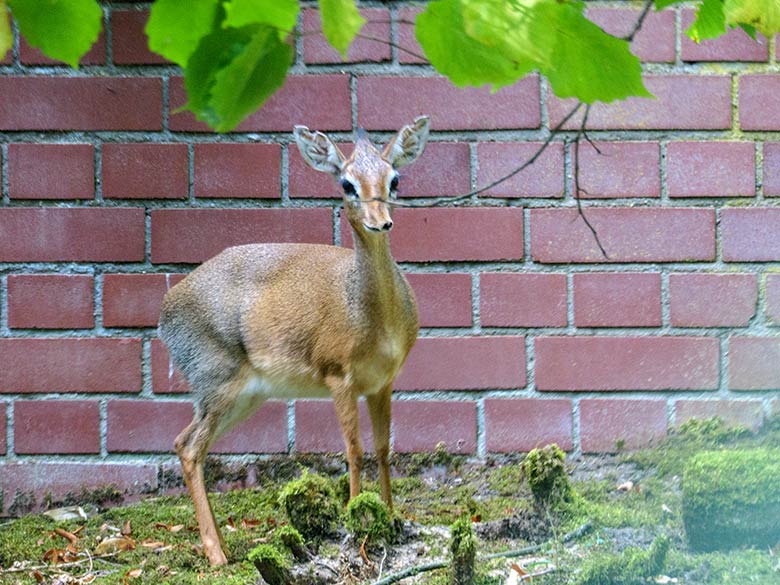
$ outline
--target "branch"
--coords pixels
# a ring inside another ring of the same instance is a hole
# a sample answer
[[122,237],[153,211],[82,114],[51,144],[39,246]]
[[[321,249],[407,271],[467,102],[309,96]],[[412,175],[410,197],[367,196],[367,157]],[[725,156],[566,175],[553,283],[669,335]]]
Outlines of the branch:
[[644,6],[640,15],[631,32],[627,35],[622,38],[630,43],[634,40],[636,35],[640,30],[644,22],[647,17],[652,6],[655,0],[646,0]]

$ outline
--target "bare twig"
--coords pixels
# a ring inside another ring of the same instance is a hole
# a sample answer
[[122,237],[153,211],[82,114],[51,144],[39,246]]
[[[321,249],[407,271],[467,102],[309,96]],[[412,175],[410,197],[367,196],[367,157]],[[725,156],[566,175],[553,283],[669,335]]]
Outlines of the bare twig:
[[[370,41],[375,42],[393,47],[413,57],[427,61],[426,57],[397,43],[362,33],[358,33],[355,37]],[[374,21],[368,21],[369,24]]]
[[91,573],[94,560],[101,560],[115,557],[118,553],[114,552],[105,554],[104,555],[94,556],[88,554],[88,558],[64,563],[54,564],[48,564],[24,567],[16,567],[5,569],[0,569],[0,575],[27,572],[37,570],[57,570],[82,565],[89,562]]
[[643,8],[641,13],[632,30],[629,34],[622,38],[630,43],[633,41],[636,35],[642,27],[644,22],[648,15],[652,6],[653,6],[654,0],[646,0]]

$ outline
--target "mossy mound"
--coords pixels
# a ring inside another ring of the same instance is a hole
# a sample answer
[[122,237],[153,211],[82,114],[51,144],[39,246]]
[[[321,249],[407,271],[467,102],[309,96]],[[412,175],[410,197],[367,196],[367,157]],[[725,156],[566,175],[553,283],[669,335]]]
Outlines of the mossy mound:
[[274,546],[267,544],[260,544],[251,550],[248,556],[248,560],[253,563],[265,581],[270,585],[287,585],[291,582],[290,565],[290,559]]
[[346,528],[359,539],[367,537],[370,541],[374,542],[382,540],[389,541],[395,536],[395,530],[391,515],[386,505],[376,493],[370,492],[364,492],[352,499],[347,506],[345,516]]
[[619,554],[611,554],[594,556],[586,562],[581,573],[576,581],[576,585],[637,585],[647,583],[648,579],[660,575],[664,568],[669,550],[670,542],[666,537],[657,537],[647,551],[631,546]]
[[286,484],[280,493],[279,501],[286,511],[291,523],[305,539],[317,539],[335,533],[339,516],[339,511],[334,490],[329,480],[322,476],[305,471],[301,477]]
[[471,519],[464,516],[454,522],[451,528],[451,534],[449,547],[451,559],[450,570],[450,584],[455,585],[473,585],[474,581],[477,541],[473,529]]
[[780,489],[780,450],[763,448],[743,451],[714,451],[697,454],[688,463],[685,469],[682,482],[682,513],[685,529],[691,548],[700,551],[725,550],[742,546],[773,546],[780,541]]
[[543,448],[530,451],[522,463],[523,473],[534,497],[539,502],[548,503],[567,499],[571,493],[571,484],[565,468],[565,453],[554,443]]

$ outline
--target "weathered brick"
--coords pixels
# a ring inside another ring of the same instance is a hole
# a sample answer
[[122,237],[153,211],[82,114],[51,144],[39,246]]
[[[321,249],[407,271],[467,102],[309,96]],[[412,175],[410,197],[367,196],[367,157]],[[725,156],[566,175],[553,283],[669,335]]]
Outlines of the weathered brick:
[[780,130],[780,118],[776,115],[780,107],[780,75],[764,74],[752,74],[739,76],[739,123],[742,130]]
[[769,42],[761,33],[756,33],[756,40],[752,39],[749,35],[739,28],[730,29],[724,34],[714,39],[706,39],[698,43],[689,38],[685,32],[691,25],[695,18],[695,11],[691,9],[683,9],[681,16],[681,57],[683,61],[693,62],[702,61],[728,61],[767,62],[769,53]]
[[393,434],[393,450],[400,453],[432,451],[439,443],[444,443],[447,450],[452,453],[470,454],[476,452],[476,404],[472,402],[448,401],[394,401],[393,406],[392,428]]
[[745,427],[755,431],[759,429],[763,421],[763,406],[760,400],[729,400],[719,399],[717,400],[679,400],[675,402],[675,423],[677,427],[694,418],[701,420],[716,417],[721,419],[728,425]]
[[780,259],[780,208],[729,208],[722,210],[720,223],[722,243],[722,254],[725,261],[741,262],[758,261],[772,261]]
[[579,148],[580,198],[611,198],[660,197],[660,150],[658,142],[597,142],[598,151],[586,143],[581,143]]
[[[660,12],[651,11],[647,16],[631,44],[631,52],[645,62],[673,62],[675,58],[675,10],[664,10]],[[631,33],[641,13],[641,8],[605,7],[587,7],[586,16],[609,34],[620,37],[624,37]]]
[[[51,58],[45,55],[41,50],[30,45],[24,37],[20,35],[19,52],[20,62],[25,65],[65,65],[65,63]],[[106,41],[104,31],[101,31],[96,41],[83,57],[79,61],[79,65],[103,65],[106,61]]]
[[649,327],[661,325],[661,273],[622,273],[579,273],[574,275],[574,324],[578,327],[617,327],[628,326]]
[[485,426],[486,444],[488,452],[524,452],[553,443],[567,451],[572,449],[572,408],[571,401],[563,399],[548,400],[530,399],[485,399]]
[[195,196],[199,198],[221,198],[225,197],[244,198],[280,198],[280,175],[281,155],[280,146],[272,144],[240,144],[214,143],[195,145],[194,176],[194,186]]
[[667,184],[670,197],[716,197],[755,196],[755,150],[753,142],[670,142],[667,148]]
[[288,438],[287,403],[280,401],[267,401],[254,414],[216,441],[210,451],[216,453],[287,453]]
[[461,273],[433,273],[423,274],[418,273],[406,275],[414,291],[418,306],[420,327],[468,327],[472,325],[471,283],[471,275]]
[[[268,100],[258,111],[251,115],[238,126],[237,131],[246,132],[256,131],[265,132],[291,132],[294,125],[305,125],[314,130],[326,131],[351,130],[351,99],[348,75],[289,75],[285,81],[285,85]],[[197,121],[191,112],[173,113],[179,108],[183,106],[187,100],[182,78],[172,78],[170,85],[170,128],[174,131],[211,131],[205,123]],[[2,109],[0,109],[0,122],[2,119]]]
[[314,9],[307,9],[303,11],[303,50],[304,62],[315,64],[321,63],[364,62],[378,62],[389,61],[391,57],[390,44],[390,17],[389,10],[382,8],[366,8],[359,11],[366,21],[359,33],[361,37],[356,38],[353,43],[349,46],[346,59],[342,59],[341,54],[330,45],[322,32],[323,27],[318,10]]
[[766,277],[765,294],[766,300],[766,315],[770,324],[775,325],[780,324],[780,274],[768,274]]
[[142,452],[174,452],[174,438],[192,421],[192,406],[191,402],[142,400],[110,400],[107,407],[107,431],[106,444],[109,452],[137,453]]
[[0,78],[0,130],[162,130],[162,79],[149,77],[25,77],[7,76]]
[[163,297],[169,288],[175,284],[172,277],[177,275],[159,274],[106,274],[103,279],[103,322],[105,327],[156,327],[159,320],[159,313]]
[[770,197],[776,197],[780,196],[780,142],[767,142],[763,144],[763,188],[765,196]]
[[152,339],[151,344],[152,390],[155,394],[168,393],[178,394],[185,393],[190,391],[186,381],[180,371],[175,368],[172,362],[168,351],[163,342],[159,339]]
[[492,273],[482,273],[480,277],[480,322],[483,327],[560,327],[567,325],[567,290],[566,275],[562,274]]
[[[427,209],[398,209],[393,213],[394,227],[390,237],[392,253],[396,260],[409,262],[519,260],[523,258],[523,211],[519,208],[431,208]],[[352,232],[342,214],[341,224],[343,245],[352,247]]]
[[[644,77],[646,87],[657,99],[634,97],[607,104],[597,103],[592,107],[588,120],[588,129],[690,130],[697,129],[731,129],[731,81],[729,76],[683,75],[649,75]],[[576,103],[570,99],[562,100],[551,95],[547,100],[551,127],[557,126]],[[579,128],[583,115],[578,113],[565,126],[569,129]]]
[[13,328],[68,329],[90,328],[94,327],[93,276],[81,275],[8,275],[8,326]]
[[152,263],[199,263],[215,255],[227,247],[236,245],[259,242],[332,243],[332,222],[330,209],[320,208],[316,209],[169,209],[152,211],[151,246]]
[[103,194],[105,198],[138,199],[167,198],[187,199],[189,186],[188,169],[188,150],[186,144],[163,144],[153,143],[133,144],[105,143],[102,149],[102,172]]
[[[42,510],[51,507],[51,502],[58,502],[67,495],[110,485],[120,492],[123,498],[156,491],[157,485],[158,466],[154,464],[140,463],[109,463],[98,461],[87,463],[36,461],[10,462],[0,465],[0,489],[6,496],[3,500],[6,509],[0,511],[8,514],[15,508],[15,515]],[[21,502],[16,498],[17,493],[21,499],[33,495],[32,505],[16,508],[13,504]]]
[[145,223],[144,210],[140,208],[10,208],[0,209],[0,262],[47,262],[51,261],[126,262],[143,260]]
[[[564,196],[564,179],[563,146],[559,143],[551,143],[534,163],[510,179],[499,184],[482,193],[481,196],[509,197],[540,197],[555,198]],[[481,188],[508,174],[527,161],[538,151],[541,143],[479,143],[477,147],[478,166],[477,173],[477,187]]]
[[418,7],[400,7],[397,14],[398,22],[398,58],[400,63],[405,64],[416,64],[427,63],[427,59],[425,59],[423,50],[416,38],[414,23],[418,14],[424,10]]
[[7,449],[6,440],[6,406],[4,403],[0,403],[0,454],[5,454]]
[[715,260],[715,215],[713,209],[679,208],[585,208],[585,215],[595,229],[608,255],[606,260],[598,248],[595,238],[582,219],[577,217],[577,209],[560,209],[532,209],[530,213],[531,221],[531,255],[537,262],[548,263],[591,262],[662,262]]
[[729,338],[728,353],[729,388],[733,390],[780,390],[780,370],[776,367],[780,360],[780,339],[773,337],[735,337]]
[[757,294],[757,278],[755,274],[671,274],[670,279],[670,317],[672,326],[693,327],[738,327],[747,326],[756,312]]
[[425,114],[431,116],[432,128],[436,130],[460,130],[538,128],[541,122],[539,96],[539,77],[529,76],[492,94],[488,88],[457,88],[444,78],[367,76],[357,78],[358,124],[368,129],[385,130],[396,130],[409,123],[417,116]]
[[100,452],[100,422],[99,405],[98,401],[72,400],[43,400],[33,401],[17,400],[14,404],[14,446],[16,454],[83,454]]
[[149,17],[149,10],[128,10],[114,9],[111,14],[112,40],[112,54],[114,63],[120,65],[165,64],[169,62],[163,57],[149,50],[148,43],[144,30]]
[[623,400],[585,399],[580,402],[580,429],[581,447],[584,452],[613,452],[629,449],[643,448],[663,439],[667,434],[666,405],[664,400]]
[[8,190],[10,199],[93,199],[95,192],[94,167],[94,146],[87,144],[9,144],[8,149]]
[[[139,339],[131,338],[112,339],[106,338],[0,338],[0,361],[4,366],[0,371],[0,393],[121,392],[138,392],[141,388],[141,343]],[[34,355],[34,367],[31,367],[30,357]]]
[[417,390],[463,390],[525,387],[526,381],[525,356],[525,339],[519,336],[489,336],[485,337],[438,337],[418,339],[395,383],[395,388],[402,391]]
[[[340,453],[345,451],[345,445],[333,402],[329,400],[298,400],[295,404],[295,451],[300,452],[331,453]],[[374,449],[371,423],[365,401],[359,401],[359,423],[362,444],[365,452],[370,452]]]
[[536,387],[543,391],[677,390],[710,390],[718,388],[720,348],[718,339],[695,337],[643,337],[629,336],[563,337],[543,337],[535,339]]

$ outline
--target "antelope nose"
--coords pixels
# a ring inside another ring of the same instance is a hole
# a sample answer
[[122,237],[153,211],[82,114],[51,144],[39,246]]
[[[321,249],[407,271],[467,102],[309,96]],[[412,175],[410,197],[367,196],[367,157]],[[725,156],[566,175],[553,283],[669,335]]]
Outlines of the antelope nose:
[[381,229],[384,231],[389,231],[391,230],[393,226],[393,222],[391,220],[387,220],[382,226]]

